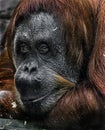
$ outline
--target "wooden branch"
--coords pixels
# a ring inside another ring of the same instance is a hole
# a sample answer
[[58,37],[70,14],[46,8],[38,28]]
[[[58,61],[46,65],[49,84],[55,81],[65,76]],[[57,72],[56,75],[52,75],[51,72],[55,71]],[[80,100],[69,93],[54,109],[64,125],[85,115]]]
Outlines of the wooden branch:
[[34,124],[36,123],[25,121],[10,119],[8,119],[0,118],[0,130],[46,130],[44,129],[39,128]]

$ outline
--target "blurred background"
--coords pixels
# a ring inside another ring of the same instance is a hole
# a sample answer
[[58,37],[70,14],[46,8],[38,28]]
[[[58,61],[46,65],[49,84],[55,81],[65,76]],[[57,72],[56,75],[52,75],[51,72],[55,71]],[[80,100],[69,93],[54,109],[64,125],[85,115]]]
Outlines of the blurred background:
[[1,40],[7,25],[8,25],[9,20],[13,11],[13,10],[17,4],[20,0],[0,0],[0,42],[1,44]]

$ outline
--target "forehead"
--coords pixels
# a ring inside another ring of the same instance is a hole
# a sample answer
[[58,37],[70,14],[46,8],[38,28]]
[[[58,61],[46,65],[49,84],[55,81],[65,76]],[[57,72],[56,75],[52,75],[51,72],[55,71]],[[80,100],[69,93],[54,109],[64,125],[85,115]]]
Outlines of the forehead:
[[38,38],[36,37],[40,37],[39,36],[44,38],[45,37],[51,37],[59,34],[60,37],[61,31],[62,26],[58,19],[54,17],[54,16],[47,13],[40,12],[40,13],[35,14],[35,13],[30,15],[29,17],[24,19],[17,27],[16,30],[16,34],[17,32],[19,36],[20,33],[20,37],[22,34],[22,36],[33,37],[31,38],[35,37]]

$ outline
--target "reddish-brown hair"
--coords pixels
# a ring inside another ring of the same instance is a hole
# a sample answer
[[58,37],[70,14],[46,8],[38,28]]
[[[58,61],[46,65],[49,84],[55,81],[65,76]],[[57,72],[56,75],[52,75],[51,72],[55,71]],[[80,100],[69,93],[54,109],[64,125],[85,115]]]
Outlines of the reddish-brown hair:
[[[66,35],[67,57],[68,61],[72,58],[76,59],[76,64],[80,65],[85,62],[86,67],[88,71],[87,70],[88,79],[87,81],[83,81],[76,86],[78,87],[74,87],[73,91],[68,91],[66,95],[60,100],[56,106],[52,111],[49,116],[52,120],[56,122],[56,120],[61,120],[61,116],[65,122],[65,120],[66,119],[67,122],[71,117],[71,121],[76,119],[80,119],[80,115],[82,117],[81,111],[77,111],[82,109],[84,110],[83,114],[86,116],[90,111],[90,113],[94,111],[95,111],[96,116],[101,113],[103,114],[104,113],[103,106],[103,97],[101,94],[105,95],[105,39],[105,0],[21,0],[17,6],[13,14],[5,34],[4,37],[2,44],[0,46],[0,50],[5,47],[4,55],[3,57],[3,53],[1,56],[3,60],[1,60],[0,65],[0,83],[3,87],[0,88],[1,90],[5,89],[14,90],[13,87],[13,78],[14,72],[12,72],[13,68],[12,57],[11,58],[13,40],[15,28],[16,25],[21,18],[26,16],[35,11],[36,12],[41,11],[41,10],[52,14],[56,17],[62,22]],[[87,55],[84,55],[82,44],[84,44],[85,50]],[[91,50],[92,54],[89,54]],[[87,61],[83,60],[87,58]],[[63,78],[59,78],[60,81]],[[7,53],[8,50],[8,55]],[[89,57],[86,56],[88,55]],[[63,82],[62,80],[61,83]]]
[[[94,30],[95,30],[94,26],[95,22],[93,18],[94,18],[93,13],[92,7],[91,3],[87,0],[80,0],[82,1],[76,0],[29,0],[24,0],[20,1],[17,7],[14,12],[6,32],[4,38],[3,42],[1,45],[1,47],[3,47],[5,43],[5,47],[10,48],[9,51],[11,50],[11,45],[13,41],[13,37],[14,33],[15,25],[18,20],[21,16],[25,16],[24,17],[30,13],[35,11],[39,11],[41,9],[50,13],[52,13],[60,18],[64,26],[67,33],[67,45],[68,50],[67,55],[68,53],[68,59],[72,57],[74,57],[77,59],[77,63],[80,64],[83,62],[83,52],[80,38],[81,39],[85,41],[84,44],[86,44],[86,46],[87,50],[94,46],[93,52],[91,58],[89,69],[89,74],[91,78],[90,78],[93,84],[94,84],[100,89],[102,93],[105,93],[105,64],[104,59],[105,61],[104,46],[104,42],[103,38],[101,38],[104,33],[104,29],[103,25],[100,24],[100,21],[104,20],[104,18],[100,16],[103,10],[103,8],[101,9],[99,16],[100,19],[98,22],[100,25],[97,29],[95,43],[95,45],[93,45],[94,41],[94,34],[95,36]],[[11,55],[11,52],[8,54]]]
[[89,1],[85,0],[80,0],[82,1],[76,0],[37,0],[21,0],[14,12],[7,30],[6,35],[5,33],[6,37],[4,42],[10,49],[13,38],[14,30],[16,23],[21,16],[25,17],[32,12],[36,11],[42,11],[40,10],[46,11],[49,13],[51,13],[59,18],[62,22],[66,31],[67,35],[67,40],[68,52],[69,58],[72,56],[74,56],[80,64],[81,59],[83,55],[81,42],[80,39],[84,40],[86,45],[87,49],[89,49],[92,43],[93,33],[93,23],[94,25],[92,9],[90,4]]
[[96,13],[97,15],[96,19],[97,21],[96,26],[97,24],[96,28],[95,39],[94,46],[91,57],[89,67],[89,73],[91,82],[99,89],[101,93],[105,94],[105,25],[104,27],[105,23],[105,0],[101,0],[101,1],[98,0],[95,2],[99,1],[99,3],[97,7]]

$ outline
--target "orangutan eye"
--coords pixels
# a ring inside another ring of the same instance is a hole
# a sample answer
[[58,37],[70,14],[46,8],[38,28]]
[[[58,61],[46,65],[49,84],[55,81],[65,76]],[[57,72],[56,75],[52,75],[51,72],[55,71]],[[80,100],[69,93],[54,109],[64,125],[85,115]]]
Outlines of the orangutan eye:
[[39,44],[41,45],[37,48],[39,53],[42,54],[47,54],[49,52],[49,48],[47,44],[48,43],[41,43],[43,44]]
[[29,47],[25,44],[24,43],[20,45],[20,52],[23,53],[27,53],[29,51]]

